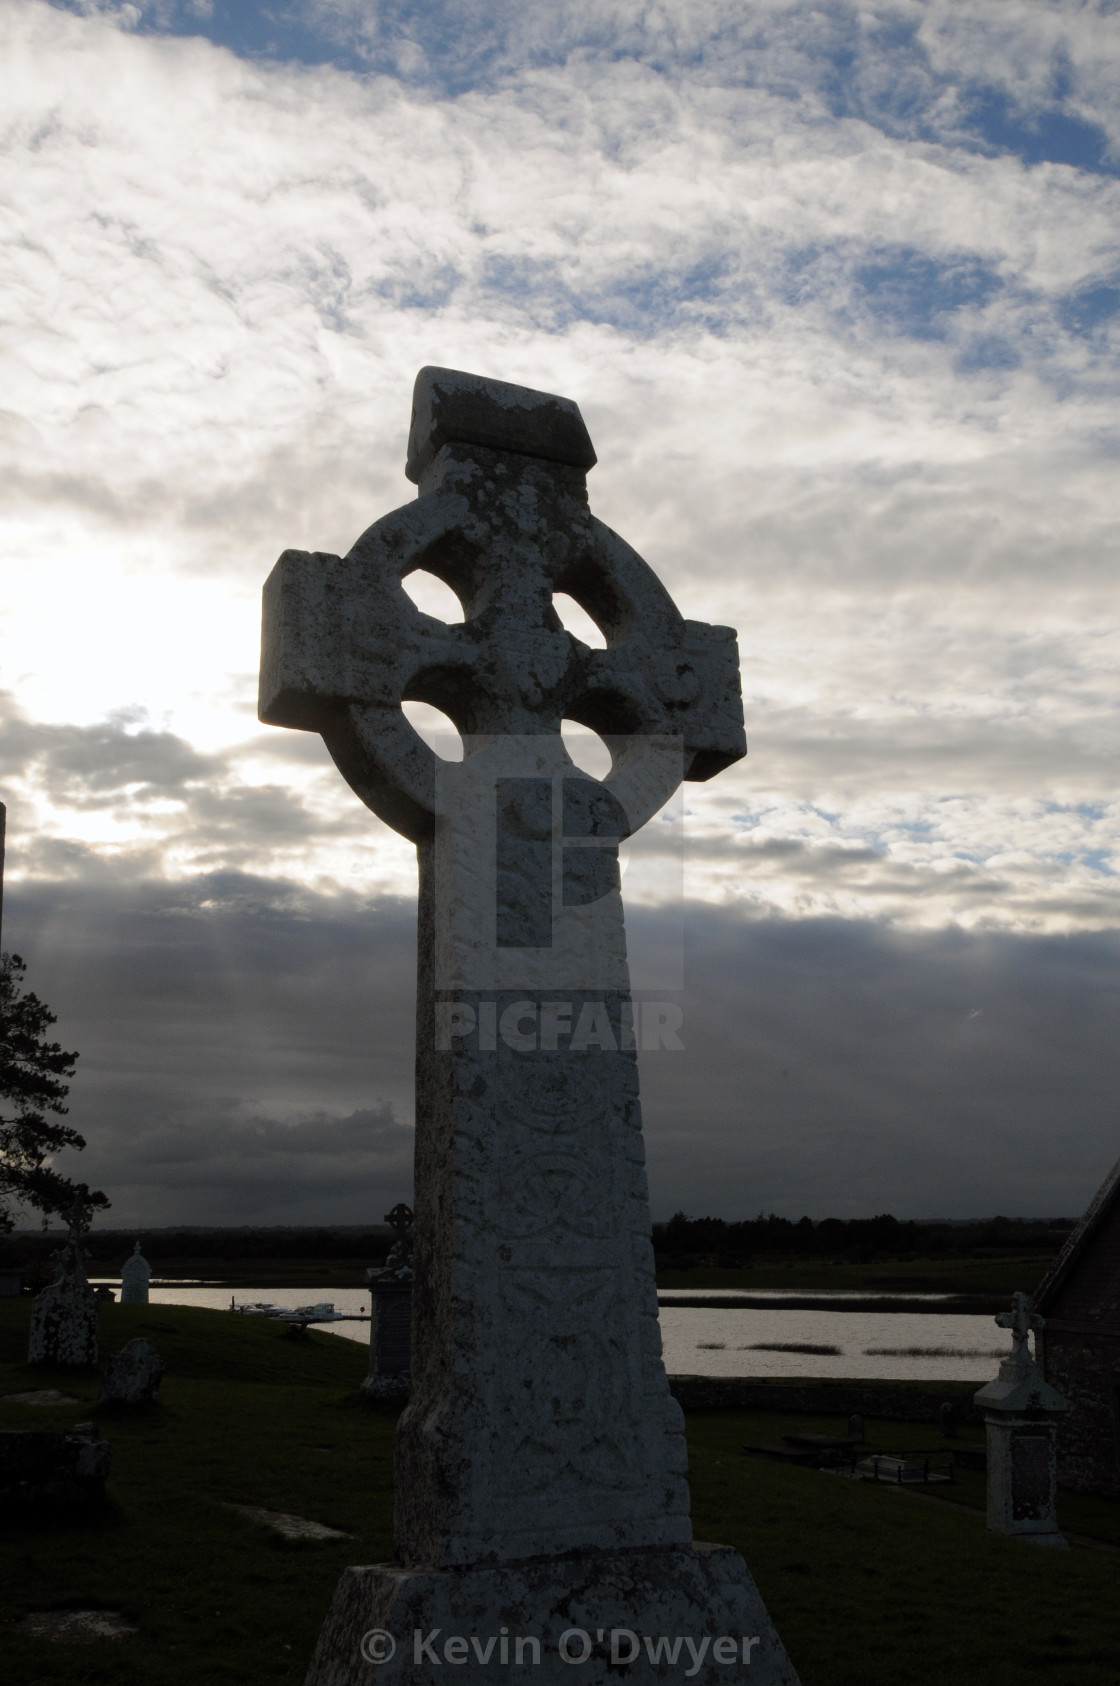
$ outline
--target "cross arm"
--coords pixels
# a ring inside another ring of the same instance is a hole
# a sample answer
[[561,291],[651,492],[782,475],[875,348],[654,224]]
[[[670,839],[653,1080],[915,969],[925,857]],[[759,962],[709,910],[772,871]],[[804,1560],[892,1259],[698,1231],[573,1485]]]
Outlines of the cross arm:
[[[737,642],[734,630],[683,619],[669,593],[646,561],[606,524],[593,517],[588,522],[589,543],[567,564],[560,582],[605,630],[609,648],[585,654],[585,692],[570,710],[572,716],[609,739],[636,734],[682,740],[682,775],[689,780],[707,780],[746,754]],[[613,744],[617,759],[624,746]]]
[[607,738],[638,734],[653,737],[678,738],[682,744],[682,776],[691,781],[706,781],[747,754],[737,642],[734,630],[682,619],[671,640],[663,636],[656,643],[638,631],[620,645],[590,653],[585,662],[586,690],[571,715]]
[[262,650],[258,714],[265,723],[319,732],[343,776],[368,807],[414,841],[430,833],[434,800],[434,756],[400,710],[411,678],[423,668],[461,660],[461,628],[447,626],[417,610],[400,585],[404,573],[462,519],[461,500],[432,497],[405,507],[375,524],[344,559],[329,553],[284,551],[266,582],[263,597]]

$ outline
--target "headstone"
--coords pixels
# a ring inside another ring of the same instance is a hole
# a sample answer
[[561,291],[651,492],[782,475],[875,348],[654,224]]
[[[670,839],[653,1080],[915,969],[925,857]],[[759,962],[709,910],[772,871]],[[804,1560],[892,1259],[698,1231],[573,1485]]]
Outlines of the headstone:
[[141,1254],[139,1240],[134,1245],[134,1253],[123,1265],[121,1273],[121,1303],[148,1303],[151,1268],[148,1262]]
[[110,1464],[110,1445],[101,1439],[95,1424],[85,1423],[64,1431],[36,1430],[0,1430],[0,1499],[6,1507],[29,1507],[85,1505],[102,1499]]
[[956,1405],[951,1401],[943,1401],[939,1408],[939,1425],[943,1436],[949,1438],[956,1438],[958,1431]]
[[[394,1638],[376,1656],[380,1683],[437,1681],[474,1636],[522,1638],[537,1681],[607,1682],[623,1663],[635,1684],[662,1678],[657,1640],[697,1645],[696,1686],[747,1678],[765,1686],[796,1678],[743,1561],[732,1548],[692,1544],[682,1412],[670,1395],[661,1356],[617,847],[661,809],[683,778],[708,779],[745,753],[737,649],[731,630],[685,621],[644,560],[588,512],[585,479],[596,455],[572,401],[453,371],[426,368],[417,379],[406,474],[420,487],[417,501],[374,524],[346,557],[285,551],[265,587],[260,718],[321,733],[338,768],[365,804],[417,844],[420,882],[417,1036],[416,1240],[411,1398],[396,1430],[396,1563],[349,1570],[341,1582],[312,1663],[307,1686],[355,1686],[370,1679],[362,1641],[379,1628]],[[401,700],[425,701],[449,714],[465,741],[461,763],[441,762],[410,727]],[[466,620],[449,626],[416,610],[400,582],[418,567],[437,575],[459,595]],[[574,768],[559,731],[566,716],[595,728],[613,751],[612,773],[601,783]],[[563,630],[552,593],[568,592],[602,627],[608,648],[593,651]],[[441,1647],[414,1652],[416,1629]]]
[[370,1369],[361,1390],[369,1399],[392,1400],[407,1399],[410,1388],[411,1310],[413,1276],[412,1263],[412,1211],[404,1202],[396,1204],[385,1218],[396,1236],[384,1269],[366,1272],[371,1292]]
[[855,1443],[863,1443],[865,1436],[864,1417],[859,1413],[853,1413],[849,1420],[848,1431],[849,1440]]
[[147,1339],[133,1338],[109,1360],[99,1397],[99,1404],[148,1405],[155,1403],[165,1366],[155,1346]]
[[62,1252],[55,1281],[36,1296],[33,1304],[27,1363],[82,1368],[96,1364],[98,1356],[99,1305],[86,1277],[82,1255],[81,1237],[88,1224],[89,1209],[78,1198],[69,1215],[69,1235]]
[[1040,1545],[1066,1549],[1068,1544],[1057,1528],[1056,1440],[1058,1424],[1069,1403],[1046,1381],[1027,1347],[1029,1330],[1041,1328],[1044,1320],[1030,1314],[1028,1296],[1015,1293],[1012,1312],[996,1315],[997,1324],[1013,1331],[1012,1355],[1001,1363],[997,1379],[976,1393],[973,1400],[984,1416],[987,1434],[987,1523],[989,1530],[1022,1538]]

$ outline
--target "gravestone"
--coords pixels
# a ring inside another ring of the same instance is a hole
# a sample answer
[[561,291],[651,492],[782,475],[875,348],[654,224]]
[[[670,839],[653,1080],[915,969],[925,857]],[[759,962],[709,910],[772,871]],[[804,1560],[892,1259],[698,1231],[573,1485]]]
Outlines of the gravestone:
[[62,1251],[56,1280],[36,1296],[33,1304],[27,1363],[79,1368],[95,1365],[98,1357],[99,1306],[97,1298],[87,1280],[83,1263],[81,1237],[88,1227],[89,1209],[79,1197],[68,1216],[69,1234]]
[[1012,1312],[996,1315],[997,1324],[1013,1332],[1012,1354],[1001,1363],[997,1379],[974,1394],[974,1402],[984,1415],[987,1435],[987,1523],[989,1530],[1022,1538],[1039,1545],[1067,1549],[1067,1542],[1058,1530],[1056,1510],[1057,1487],[1056,1446],[1058,1424],[1069,1403],[1047,1383],[1028,1348],[1029,1330],[1043,1327],[1043,1319],[1030,1314],[1028,1296],[1015,1293]]
[[139,1240],[134,1245],[134,1253],[123,1265],[121,1273],[121,1303],[148,1303],[151,1268],[148,1262],[141,1254]]
[[370,1370],[362,1384],[362,1391],[368,1398],[388,1400],[407,1399],[410,1387],[411,1311],[413,1275],[412,1264],[412,1211],[404,1202],[396,1204],[384,1218],[396,1235],[384,1269],[366,1272],[371,1292]]
[[149,1405],[155,1403],[165,1366],[152,1342],[142,1338],[133,1338],[115,1354],[107,1366],[99,1397],[99,1404],[136,1405]]
[[[580,1679],[604,1686],[624,1662],[636,1684],[675,1676],[657,1641],[696,1646],[692,1681],[795,1682],[795,1676],[742,1559],[730,1548],[692,1543],[682,1413],[669,1392],[661,1355],[639,1103],[634,1003],[630,997],[617,849],[664,806],[683,778],[707,780],[745,753],[736,641],[731,630],[685,621],[646,563],[588,511],[585,473],[597,460],[578,409],[570,400],[453,371],[427,368],[417,378],[406,472],[420,496],[368,529],[347,556],[285,551],[265,586],[260,715],[265,722],[320,732],[341,774],[373,812],[417,844],[419,871],[416,1116],[416,1228],[411,1399],[396,1430],[396,1563],[349,1570],[340,1584],[311,1666],[308,1686],[356,1686],[375,1669],[383,1682],[435,1680],[476,1641],[522,1650],[539,1682]],[[444,710],[464,738],[462,762],[440,762],[412,728],[400,705],[410,698]],[[438,575],[461,599],[465,622],[450,626],[416,610],[401,583],[416,568]],[[574,768],[559,731],[566,717],[598,731],[612,752],[612,771],[601,783]],[[565,631],[552,603],[568,592],[601,627],[608,647],[591,650]]]
[[6,1508],[26,1508],[39,1513],[44,1507],[93,1505],[102,1500],[111,1460],[111,1446],[102,1440],[94,1423],[83,1423],[64,1431],[38,1430],[0,1430],[0,1503]]

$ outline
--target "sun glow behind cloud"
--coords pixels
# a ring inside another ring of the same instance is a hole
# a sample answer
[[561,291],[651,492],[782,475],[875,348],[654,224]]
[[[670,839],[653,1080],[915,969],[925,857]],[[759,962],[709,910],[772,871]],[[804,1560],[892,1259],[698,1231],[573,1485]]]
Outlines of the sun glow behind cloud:
[[[1091,8],[893,6],[872,10],[775,7],[680,6],[672,18],[630,6],[496,9],[492,28],[473,33],[442,7],[299,7],[300,49],[288,62],[244,58],[230,7],[72,7],[13,0],[2,17],[12,69],[6,127],[7,498],[4,681],[21,721],[4,766],[20,873],[85,872],[118,859],[171,878],[225,868],[362,893],[412,892],[412,851],[356,805],[315,740],[259,728],[254,719],[259,584],[284,546],[345,551],[368,522],[414,494],[401,473],[412,376],[425,361],[470,368],[577,397],[601,457],[590,483],[593,508],[649,558],[688,614],[738,627],[752,757],[709,787],[689,787],[689,889],[698,898],[763,911],[1062,931],[1117,923],[1116,512],[1120,47]],[[298,13],[279,9],[273,50],[283,53]],[[139,778],[125,740],[150,755]],[[985,89],[970,68],[984,39]]]

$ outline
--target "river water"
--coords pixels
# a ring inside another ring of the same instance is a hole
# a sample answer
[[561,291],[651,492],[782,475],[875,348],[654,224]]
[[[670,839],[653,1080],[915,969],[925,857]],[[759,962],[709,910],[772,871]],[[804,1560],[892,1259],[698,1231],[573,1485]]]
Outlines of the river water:
[[[921,1381],[965,1380],[979,1383],[994,1378],[999,1360],[1011,1351],[1011,1333],[998,1327],[992,1317],[962,1314],[857,1312],[842,1310],[845,1298],[859,1297],[840,1293],[821,1296],[821,1309],[757,1309],[661,1305],[660,1318],[666,1366],[670,1374],[766,1378],[787,1376],[876,1380],[901,1379]],[[370,1314],[369,1290],[339,1288],[322,1290],[257,1287],[241,1289],[187,1285],[172,1287],[152,1286],[150,1303],[228,1309],[231,1304],[265,1300],[293,1309],[317,1298],[331,1301],[339,1312]],[[354,1321],[321,1326],[345,1338],[368,1344],[369,1324]],[[822,1351],[787,1350],[791,1348],[826,1348]]]

